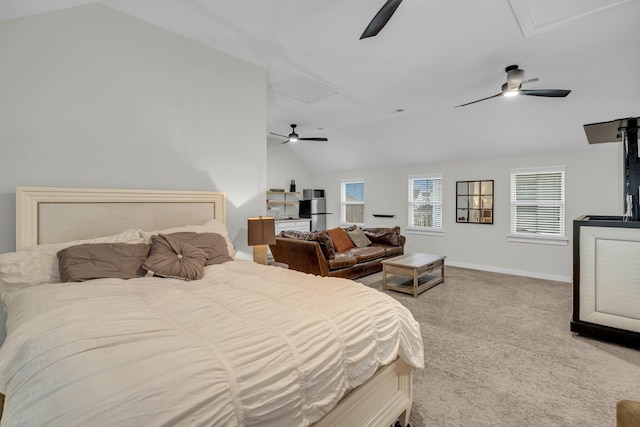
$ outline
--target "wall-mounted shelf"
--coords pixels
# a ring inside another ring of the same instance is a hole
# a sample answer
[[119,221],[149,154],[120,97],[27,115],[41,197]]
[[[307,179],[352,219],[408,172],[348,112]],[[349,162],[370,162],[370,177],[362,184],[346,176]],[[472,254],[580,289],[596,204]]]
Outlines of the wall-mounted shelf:
[[295,192],[277,191],[269,191],[265,192],[268,194],[287,195],[297,195],[301,193],[299,192]]
[[[268,209],[270,207],[280,206],[284,206],[284,210],[286,211],[287,206],[299,205],[299,201],[296,196],[301,193],[297,192],[271,191],[266,191],[267,197],[266,204]],[[276,198],[277,197],[269,197],[272,196],[281,196]],[[294,200],[290,200],[293,198]]]

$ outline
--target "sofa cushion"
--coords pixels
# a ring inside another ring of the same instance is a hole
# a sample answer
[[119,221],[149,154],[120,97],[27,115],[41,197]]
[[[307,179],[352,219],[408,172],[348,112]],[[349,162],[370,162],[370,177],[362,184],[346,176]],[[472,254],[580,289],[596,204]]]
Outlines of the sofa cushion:
[[379,244],[374,244],[370,247],[377,247],[383,249],[385,252],[385,256],[387,257],[391,256],[402,255],[403,253],[403,246],[394,246]]
[[361,228],[356,226],[355,228],[351,229],[347,229],[346,231],[348,235],[354,244],[357,248],[361,248],[369,246],[371,242],[366,236]]
[[332,229],[326,230],[330,236],[333,244],[335,248],[336,252],[345,252],[355,247],[352,241],[344,229],[340,227],[337,227]]
[[392,228],[366,228],[363,230],[368,239],[373,243],[386,244],[394,246],[402,246],[402,238],[400,232],[400,228],[401,227],[397,226]]
[[335,258],[336,250],[334,246],[331,238],[329,234],[325,231],[314,231],[309,233],[309,240],[317,241],[318,242],[325,257],[328,260]]
[[356,257],[357,262],[364,262],[384,257],[385,255],[385,248],[378,246],[369,246],[371,247],[355,248],[348,252]]
[[329,260],[334,258],[336,253],[332,240],[328,233],[324,231],[303,232],[294,230],[282,230],[279,235],[281,237],[292,238],[300,240],[317,241],[326,259]]
[[355,255],[349,252],[339,252],[335,254],[335,258],[328,261],[330,270],[332,270],[344,268],[354,266],[358,263],[357,259]]
[[309,233],[307,232],[303,232],[295,230],[284,230],[280,232],[278,236],[281,237],[292,238],[302,240],[307,240],[306,237]]

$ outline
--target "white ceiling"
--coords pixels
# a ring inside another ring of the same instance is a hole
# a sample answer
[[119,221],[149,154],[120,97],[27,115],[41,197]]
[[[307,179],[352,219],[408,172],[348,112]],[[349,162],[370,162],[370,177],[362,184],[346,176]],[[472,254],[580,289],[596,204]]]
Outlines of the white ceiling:
[[[359,40],[361,33],[386,0],[105,0],[97,2],[266,68],[268,72],[268,132],[289,134],[289,123],[297,123],[300,137],[328,137],[330,142],[301,142],[288,144],[313,173],[483,158],[491,158],[588,149],[582,124],[640,115],[640,54],[640,0],[404,0],[385,28],[375,37]],[[496,94],[506,79],[504,68],[514,63],[526,71],[525,79],[540,78],[526,88],[572,89],[568,98],[500,97],[457,109],[453,106]],[[3,0],[0,4],[0,21],[90,3],[85,0]],[[272,86],[287,95],[274,94]],[[297,91],[303,102],[294,99]],[[271,144],[283,141],[269,138]]]

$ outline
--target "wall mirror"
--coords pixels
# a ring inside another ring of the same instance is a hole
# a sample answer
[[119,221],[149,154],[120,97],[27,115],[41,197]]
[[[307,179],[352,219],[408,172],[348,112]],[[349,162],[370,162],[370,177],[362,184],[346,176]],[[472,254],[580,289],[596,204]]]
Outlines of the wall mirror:
[[456,222],[461,223],[472,223],[493,224],[493,212],[494,200],[493,196],[494,188],[494,180],[478,180],[476,181],[456,181]]

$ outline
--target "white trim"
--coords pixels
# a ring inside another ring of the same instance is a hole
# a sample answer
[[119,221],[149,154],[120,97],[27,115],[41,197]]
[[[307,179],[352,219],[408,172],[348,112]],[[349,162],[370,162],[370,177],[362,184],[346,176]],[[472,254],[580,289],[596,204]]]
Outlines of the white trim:
[[341,185],[342,184],[346,183],[359,182],[365,182],[365,179],[363,178],[355,178],[351,179],[344,179],[340,180]]
[[532,235],[516,234],[507,234],[507,240],[512,242],[537,244],[556,245],[567,246],[569,239],[563,236],[550,236],[531,234]]
[[439,236],[440,237],[445,235],[445,230],[441,228],[415,228],[411,227],[413,228],[406,228],[406,234],[425,235],[435,236]]
[[[346,223],[346,205],[359,205],[366,206],[366,185],[364,179],[344,179],[340,181],[340,223]],[[363,195],[364,201],[360,202],[346,202],[346,184],[351,184],[351,183],[355,184],[359,183],[363,183]],[[364,225],[365,212],[363,208],[363,223],[355,223],[357,224]]]
[[540,174],[544,173],[565,172],[567,167],[564,165],[560,165],[558,166],[535,167],[523,168],[518,168],[510,169],[510,174]]
[[554,275],[542,273],[517,270],[495,267],[478,265],[459,262],[451,261],[448,258],[446,265],[454,267],[466,268],[483,271],[527,277],[549,280],[567,283],[572,283],[572,277],[568,276]]
[[[558,166],[536,167],[510,169],[510,222],[509,233],[506,238],[510,241],[528,243],[548,244],[557,245],[566,245],[568,241],[566,237],[565,221],[566,217],[566,166],[562,165]],[[518,176],[527,175],[544,175],[547,174],[560,174],[560,192],[561,199],[558,201],[542,201],[537,198],[531,201],[517,201],[516,181]],[[518,206],[531,207],[538,207],[542,206],[558,208],[560,213],[560,220],[558,221],[559,233],[553,235],[547,234],[525,233],[518,233],[517,212]]]
[[[444,220],[444,216],[443,212],[444,208],[444,181],[442,173],[438,174],[430,174],[408,175],[407,180],[408,212],[407,219],[409,227],[407,229],[414,232],[409,234],[444,235],[444,230],[442,227]],[[440,221],[440,227],[419,227],[414,224],[414,204],[413,193],[414,189],[413,184],[415,180],[440,180],[440,200],[435,202],[431,201],[429,204],[432,206],[439,206],[440,214],[439,223]]]
[[443,174],[441,173],[432,173],[430,174],[422,174],[412,175],[408,175],[408,179],[422,179],[420,178],[427,179],[431,179],[438,178],[443,179]]

